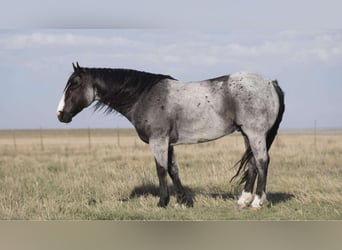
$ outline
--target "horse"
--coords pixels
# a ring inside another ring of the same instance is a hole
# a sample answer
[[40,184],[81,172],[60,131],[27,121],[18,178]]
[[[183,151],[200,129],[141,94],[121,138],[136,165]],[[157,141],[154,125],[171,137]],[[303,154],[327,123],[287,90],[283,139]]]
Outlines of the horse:
[[[170,196],[167,184],[167,175],[171,176],[176,192],[177,203],[186,206],[194,206],[185,190],[180,179],[174,151],[174,146],[181,144],[190,144],[208,142],[238,131],[243,135],[246,150],[241,159],[237,164],[238,169],[231,181],[240,175],[240,184],[245,184],[241,194],[237,200],[237,205],[242,208],[249,207],[259,209],[267,202],[266,191],[266,184],[268,168],[270,158],[268,152],[277,133],[285,108],[283,91],[278,84],[277,80],[270,80],[254,73],[240,72],[200,81],[186,82],[179,81],[169,75],[157,74],[128,69],[94,68],[80,67],[78,63],[72,64],[73,71],[68,80],[57,109],[57,117],[60,122],[69,123],[75,115],[95,102],[95,110],[105,108],[107,112],[118,112],[128,119],[135,128],[140,139],[149,145],[154,156],[159,182],[159,207],[166,207],[170,201]],[[256,177],[258,177],[255,193],[254,189]]]

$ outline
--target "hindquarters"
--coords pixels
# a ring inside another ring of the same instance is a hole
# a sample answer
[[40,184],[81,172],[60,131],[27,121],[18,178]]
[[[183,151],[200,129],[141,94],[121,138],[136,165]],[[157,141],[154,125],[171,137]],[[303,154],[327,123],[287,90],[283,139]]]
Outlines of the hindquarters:
[[236,178],[239,174],[243,172],[243,176],[240,183],[245,183],[245,187],[243,193],[237,203],[242,207],[248,205],[252,200],[253,186],[258,175],[258,182],[256,191],[256,195],[252,203],[252,207],[260,207],[266,198],[265,192],[266,188],[267,171],[269,162],[269,157],[268,152],[277,133],[285,109],[283,92],[276,81],[270,81],[257,75],[252,74],[248,75],[240,76],[233,85],[236,85],[232,92],[235,93],[237,112],[237,123],[245,139],[246,150],[243,156],[237,165],[239,165],[237,173],[232,179]]
[[279,112],[280,102],[277,92],[274,86],[274,82],[256,74],[248,73],[237,73],[230,76],[228,84],[229,92],[234,104],[235,112],[235,122],[242,130],[251,129],[258,131],[260,133],[267,133],[275,123]]

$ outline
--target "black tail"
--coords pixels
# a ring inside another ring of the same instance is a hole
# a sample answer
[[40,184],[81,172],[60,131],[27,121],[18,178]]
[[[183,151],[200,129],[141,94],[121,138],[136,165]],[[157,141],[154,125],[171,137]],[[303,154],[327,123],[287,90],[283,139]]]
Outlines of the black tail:
[[[279,128],[280,123],[282,120],[283,114],[285,110],[284,97],[284,93],[278,84],[277,80],[273,80],[275,81],[272,81],[274,87],[277,93],[279,100],[279,108],[278,115],[274,124],[268,132],[266,140],[267,150],[269,150],[274,140],[276,135]],[[232,182],[236,177],[240,175],[240,172],[242,171],[244,172],[243,176],[240,181],[240,184],[243,184],[247,179],[248,173],[248,169],[246,169],[246,166],[253,156],[253,154],[250,148],[251,147],[248,147],[242,157],[240,161],[235,164],[235,166],[239,165],[239,167],[236,173],[231,179]]]
[[274,124],[267,134],[266,142],[267,146],[267,150],[269,150],[273,142],[278,130],[280,123],[282,120],[283,114],[285,110],[284,95],[284,93],[278,84],[277,80],[273,80],[275,81],[272,81],[274,87],[277,93],[279,100],[279,109],[277,118]]

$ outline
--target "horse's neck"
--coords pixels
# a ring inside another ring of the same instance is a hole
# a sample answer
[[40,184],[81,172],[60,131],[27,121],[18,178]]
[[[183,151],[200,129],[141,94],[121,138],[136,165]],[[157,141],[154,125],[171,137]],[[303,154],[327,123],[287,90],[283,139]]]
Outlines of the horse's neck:
[[[124,92],[121,90],[118,91],[118,89],[111,86],[112,82],[111,83],[109,79],[97,79],[95,82],[95,101],[97,101],[98,102],[97,107],[99,109],[105,109],[105,112],[111,113],[112,112],[117,112],[129,119],[129,115],[128,114],[131,108],[132,104],[134,104],[133,101],[129,102],[127,102],[123,96]],[[114,83],[117,84],[124,84],[122,83]]]

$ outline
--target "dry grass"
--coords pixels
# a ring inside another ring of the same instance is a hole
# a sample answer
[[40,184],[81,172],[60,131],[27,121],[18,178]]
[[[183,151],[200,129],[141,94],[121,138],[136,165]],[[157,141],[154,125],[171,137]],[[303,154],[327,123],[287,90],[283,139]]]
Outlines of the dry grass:
[[197,220],[255,219],[274,220],[284,219],[291,220],[309,220],[342,219],[342,131],[319,132],[315,140],[313,134],[281,132],[271,149],[271,161],[269,170],[268,191],[269,205],[258,211],[247,209],[239,210],[236,205],[236,198],[242,188],[228,182],[234,173],[233,165],[240,159],[244,149],[241,135],[231,135],[210,143],[175,147],[182,182],[195,199],[193,208],[182,208],[175,206],[175,197],[172,196],[168,209],[157,208],[158,194],[157,179],[153,157],[148,146],[140,141],[133,130],[111,130],[91,130],[89,139],[87,130],[0,131],[0,219],[94,219]]

